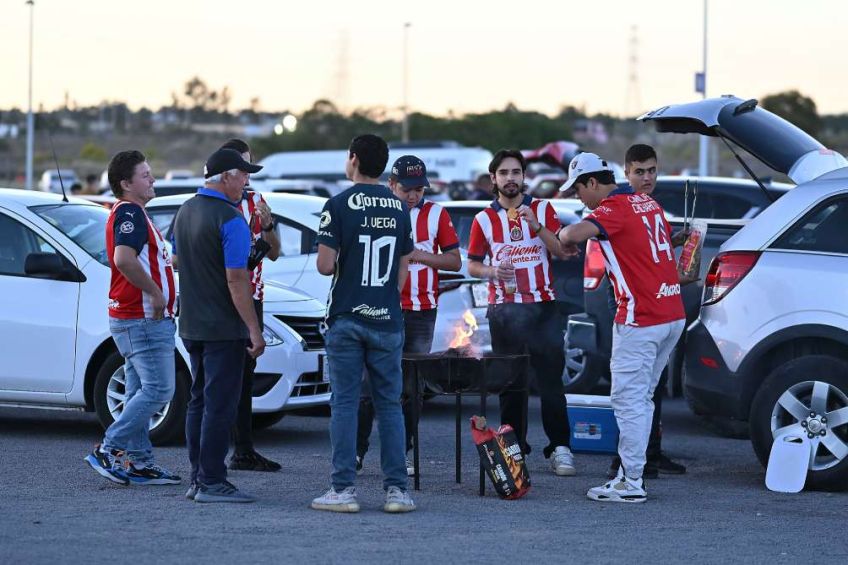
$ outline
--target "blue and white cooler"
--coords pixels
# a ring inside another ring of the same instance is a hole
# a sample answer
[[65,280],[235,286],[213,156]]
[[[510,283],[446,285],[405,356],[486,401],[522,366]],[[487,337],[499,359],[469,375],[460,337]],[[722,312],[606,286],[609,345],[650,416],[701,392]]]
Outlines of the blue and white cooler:
[[617,450],[619,431],[611,405],[610,396],[567,394],[568,415],[571,432],[571,451],[581,453],[604,453],[615,454]]

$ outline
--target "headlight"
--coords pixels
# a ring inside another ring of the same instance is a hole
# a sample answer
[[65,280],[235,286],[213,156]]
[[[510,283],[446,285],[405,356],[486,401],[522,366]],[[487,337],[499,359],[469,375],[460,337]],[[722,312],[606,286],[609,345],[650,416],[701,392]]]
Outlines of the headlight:
[[266,346],[275,346],[283,343],[283,339],[273,331],[266,326],[263,331],[263,337],[266,343]]

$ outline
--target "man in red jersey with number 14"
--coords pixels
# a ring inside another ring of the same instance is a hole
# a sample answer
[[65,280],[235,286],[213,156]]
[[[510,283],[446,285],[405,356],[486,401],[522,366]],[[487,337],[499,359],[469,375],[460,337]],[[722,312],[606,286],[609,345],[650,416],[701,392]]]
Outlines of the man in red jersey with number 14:
[[619,188],[606,161],[591,153],[581,153],[573,159],[568,168],[569,178],[561,188],[565,196],[575,193],[592,212],[582,221],[560,230],[558,237],[566,249],[594,237],[599,240],[609,278],[617,301],[611,361],[612,384],[611,401],[620,433],[618,449],[622,464],[615,479],[586,492],[590,499],[607,502],[644,502],[647,496],[642,476],[646,461],[645,455],[654,409],[652,396],[672,350],[683,330],[685,317],[670,230],[662,209],[649,195],[636,193],[631,187]]

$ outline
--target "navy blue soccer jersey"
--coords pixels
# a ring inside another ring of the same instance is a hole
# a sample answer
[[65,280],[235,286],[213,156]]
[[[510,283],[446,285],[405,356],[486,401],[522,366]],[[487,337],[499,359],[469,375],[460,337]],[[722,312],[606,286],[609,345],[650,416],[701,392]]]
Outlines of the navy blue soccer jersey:
[[360,320],[388,330],[400,330],[402,326],[398,272],[400,258],[413,251],[410,215],[406,207],[387,187],[380,185],[357,184],[327,201],[321,214],[318,242],[339,252],[328,305],[328,324],[341,315],[351,315]]

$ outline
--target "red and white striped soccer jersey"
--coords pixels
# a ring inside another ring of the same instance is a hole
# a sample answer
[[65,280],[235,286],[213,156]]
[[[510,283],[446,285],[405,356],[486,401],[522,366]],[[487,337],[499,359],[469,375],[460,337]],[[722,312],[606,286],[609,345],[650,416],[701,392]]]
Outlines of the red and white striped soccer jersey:
[[685,317],[674,251],[671,245],[670,228],[658,203],[648,195],[634,193],[629,187],[612,191],[586,219],[596,225],[601,232],[598,238],[605,260],[605,266],[614,290],[618,306],[614,323],[636,326],[651,326],[679,320]]
[[110,264],[111,278],[108,309],[111,317],[125,319],[153,318],[153,312],[149,295],[130,283],[126,278],[114,265],[114,251],[116,246],[123,245],[134,249],[144,270],[162,291],[166,302],[165,317],[173,317],[176,292],[172,262],[163,238],[142,207],[137,204],[126,201],[119,201],[112,207],[106,226],[106,247]]
[[[410,212],[413,238],[415,248],[431,253],[446,252],[459,247],[458,238],[450,217],[446,210],[437,204],[422,199]],[[437,270],[421,263],[409,262],[409,274],[401,294],[402,309],[418,311],[435,309],[437,305],[439,279]]]
[[[516,293],[506,293],[504,281],[494,280],[489,281],[489,304],[516,303],[535,303],[555,300],[550,255],[541,237],[533,235],[527,222],[520,218],[509,220],[506,209],[495,200],[491,205],[476,215],[472,224],[468,252],[468,259],[482,261],[488,256],[491,265],[497,266],[504,260],[510,260],[515,267]],[[530,207],[540,221],[549,231],[556,232],[560,224],[552,205],[545,200],[533,199],[529,195],[524,197],[522,204]]]
[[[251,230],[251,234],[254,241],[260,239],[262,235],[261,221],[255,212],[257,204],[265,201],[260,193],[250,190],[245,190],[240,204],[240,208]],[[262,301],[264,296],[264,283],[262,279],[262,267],[264,261],[260,261],[251,274],[251,282],[253,290],[253,300]]]

